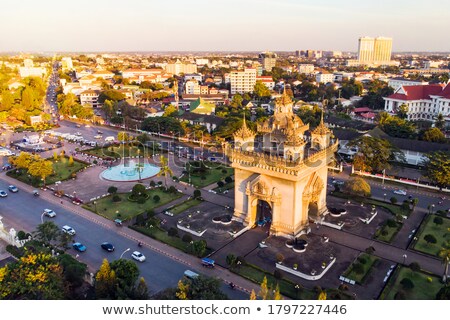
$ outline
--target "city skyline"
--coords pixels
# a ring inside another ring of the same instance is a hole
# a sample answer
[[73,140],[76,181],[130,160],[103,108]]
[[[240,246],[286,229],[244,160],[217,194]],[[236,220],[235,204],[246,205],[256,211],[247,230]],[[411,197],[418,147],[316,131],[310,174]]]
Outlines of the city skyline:
[[[290,0],[275,1],[269,0],[240,2],[232,0],[223,6],[203,0],[195,0],[188,4],[177,0],[167,3],[155,3],[139,0],[123,3],[116,0],[80,1],[75,5],[63,4],[52,0],[38,3],[26,0],[19,5],[12,3],[4,4],[0,13],[0,52],[23,51],[91,52],[104,51],[124,52],[145,51],[265,51],[292,51],[300,49],[333,50],[357,52],[358,38],[364,36],[386,36],[394,39],[393,52],[423,51],[442,52],[450,51],[448,42],[443,41],[450,24],[447,11],[438,9],[445,5],[444,0],[435,0],[425,4],[418,0],[409,1],[403,0],[392,3],[385,1],[363,3],[353,0],[344,0],[337,4],[329,0],[297,2]],[[414,31],[409,27],[414,24]]]

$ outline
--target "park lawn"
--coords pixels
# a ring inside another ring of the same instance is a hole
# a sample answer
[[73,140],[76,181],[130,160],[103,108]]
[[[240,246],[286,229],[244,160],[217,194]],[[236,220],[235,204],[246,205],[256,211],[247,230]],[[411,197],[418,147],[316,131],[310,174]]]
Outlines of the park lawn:
[[[417,237],[418,240],[415,242],[413,248],[418,251],[435,256],[437,256],[442,247],[445,247],[445,242],[450,243],[450,218],[442,217],[443,221],[443,225],[438,225],[433,222],[433,219],[438,215],[428,215],[422,225]],[[437,242],[436,244],[428,244],[424,239],[426,234],[431,234],[436,238]]]
[[[54,173],[46,178],[46,185],[51,185],[58,181],[62,181],[67,180],[71,178],[73,174],[87,167],[88,165],[87,163],[79,161],[75,159],[72,166],[68,166],[69,158],[65,157],[58,157],[55,161],[53,157],[45,160],[51,161],[53,163],[53,167]],[[28,173],[24,170],[20,170],[17,174],[16,170],[11,170],[6,174],[20,181],[31,185],[35,187],[43,186],[43,182],[40,178],[34,177],[30,177]]]
[[[434,300],[437,294],[443,285],[440,281],[439,277],[421,272],[414,272],[410,269],[406,267],[398,267],[381,294],[380,298],[386,300],[393,300],[397,291],[402,290],[405,294],[407,300]],[[403,278],[409,278],[414,284],[414,288],[409,290],[403,289],[400,283]]]
[[[96,200],[96,205],[92,202],[83,206],[87,209],[111,220],[118,218],[125,221],[146,211],[150,211],[157,207],[161,206],[181,197],[182,193],[177,193],[175,194],[166,192],[161,188],[157,188],[147,191],[149,198],[145,203],[141,204],[127,200],[131,193],[122,193],[116,194],[122,198],[120,202],[112,202],[113,195],[112,195]],[[160,201],[156,203],[152,198],[156,195],[160,196]]]
[[[353,280],[359,284],[363,284],[365,280],[370,272],[371,269],[374,265],[379,259],[376,257],[372,255],[366,254],[368,253],[361,253],[352,263],[349,267],[344,273],[343,275],[347,278]],[[355,272],[354,267],[354,266],[354,265],[358,263],[362,264],[363,269],[363,273],[359,273]],[[367,261],[364,264],[360,263],[358,259],[361,259],[359,258],[363,258]]]
[[264,271],[258,267],[250,264],[245,264],[235,268],[229,270],[255,283],[260,284],[262,283],[264,276],[266,276],[269,287],[275,288],[277,281],[279,285],[280,293],[285,296],[289,297],[293,299],[310,300],[314,300],[317,298],[317,294],[310,290],[302,287],[298,291],[295,287],[296,284],[289,280],[285,279],[277,280],[271,273]]
[[407,211],[403,210],[400,206],[400,205],[393,204],[383,201],[375,199],[356,196],[351,195],[338,191],[339,192],[333,191],[331,195],[334,196],[341,198],[348,199],[354,202],[358,202],[377,206],[384,208],[391,212],[394,215],[402,215],[409,216],[411,212],[411,210]]
[[134,146],[119,144],[121,145],[114,145],[106,147],[101,147],[85,150],[82,152],[101,158],[114,158],[116,159],[124,157],[135,157],[140,156],[149,157],[154,154],[154,150],[151,148],[142,146],[142,145],[138,146]]
[[175,215],[177,215],[185,211],[190,208],[202,203],[202,200],[192,198],[172,207],[166,208],[168,209],[166,210]]
[[[230,176],[234,174],[234,169],[219,163],[215,163],[204,161],[205,165],[211,169],[207,171],[207,173],[203,176],[203,180],[200,175],[195,174],[191,174],[190,177],[191,182],[195,187],[200,188],[204,187],[225,179],[225,177]],[[189,183],[189,174],[185,174],[181,177],[181,181]],[[226,170],[226,173],[223,173],[222,170]]]
[[224,192],[225,190],[229,190],[234,188],[235,184],[235,182],[233,181],[229,183],[225,183],[225,184],[222,188],[218,187],[214,188],[213,190],[220,194]]
[[[397,223],[397,227],[390,227],[387,225],[387,221],[386,221],[381,228],[377,230],[374,236],[374,239],[388,243],[389,243],[394,239],[395,235],[399,232],[403,225],[402,223]],[[387,234],[382,234],[385,233]]]

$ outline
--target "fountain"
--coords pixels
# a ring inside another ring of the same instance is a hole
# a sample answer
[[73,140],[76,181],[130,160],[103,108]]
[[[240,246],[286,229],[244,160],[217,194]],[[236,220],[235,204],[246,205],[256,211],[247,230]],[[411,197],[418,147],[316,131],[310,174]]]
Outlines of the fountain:
[[113,181],[120,181],[129,182],[141,180],[149,178],[159,174],[160,168],[154,165],[147,163],[143,162],[139,168],[137,166],[135,161],[128,159],[124,159],[124,162],[116,166],[108,168],[101,173],[100,177],[106,180]]

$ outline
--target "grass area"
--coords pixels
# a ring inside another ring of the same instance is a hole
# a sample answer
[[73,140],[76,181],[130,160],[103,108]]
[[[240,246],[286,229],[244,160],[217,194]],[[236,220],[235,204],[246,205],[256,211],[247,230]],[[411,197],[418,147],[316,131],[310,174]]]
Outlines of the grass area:
[[[136,226],[138,225],[128,226],[132,229],[150,237],[154,239],[169,245],[182,251],[189,254],[193,254],[190,248],[191,244],[183,241],[180,237],[174,236],[169,236],[166,230],[160,227],[160,220],[156,219],[152,220],[149,226]],[[203,256],[206,256],[212,252],[212,249],[207,248]]]
[[[437,256],[441,248],[450,245],[450,219],[445,217],[441,217],[436,215],[428,215],[422,224],[417,236],[417,241],[414,242],[413,248],[418,251],[435,256]],[[433,235],[437,241],[436,240],[436,244],[428,243],[424,239],[426,235]],[[433,220],[437,217],[442,218],[442,224],[436,224]]]
[[[155,208],[168,203],[182,196],[181,192],[175,194],[166,192],[161,188],[155,188],[147,191],[149,196],[148,200],[141,204],[137,202],[134,202],[127,200],[131,193],[125,193],[117,194],[122,200],[118,202],[113,202],[112,200],[114,196],[112,195],[106,197],[98,200],[96,200],[96,204],[90,203],[83,206],[87,209],[100,215],[112,220],[119,218],[122,220],[127,220],[144,212],[153,210]],[[161,199],[157,202],[152,199],[157,194]],[[120,217],[117,215],[120,214]]]
[[317,299],[317,294],[311,290],[304,288],[300,286],[300,290],[295,288],[297,284],[287,279],[276,280],[272,274],[265,271],[256,266],[250,264],[246,264],[231,270],[229,270],[255,283],[261,284],[265,275],[267,277],[268,285],[274,288],[276,287],[277,281],[280,289],[280,293],[285,296],[295,299],[308,300],[313,300]]
[[[438,292],[443,286],[438,277],[422,272],[414,272],[410,269],[406,267],[398,267],[381,294],[380,299],[390,300],[395,299],[395,295],[400,291],[404,293],[404,298],[408,300],[434,300]],[[415,286],[411,289],[405,289],[400,282],[405,278],[409,278]]]
[[[46,185],[50,185],[58,181],[62,181],[70,179],[74,175],[79,171],[87,167],[89,164],[74,159],[73,165],[69,167],[69,158],[65,157],[59,157],[55,161],[53,157],[46,159],[53,163],[53,167],[54,173],[46,178]],[[28,174],[25,170],[12,170],[7,173],[7,175],[16,179],[22,182],[26,183],[35,187],[39,187],[43,185],[43,181],[39,178],[33,177]]]
[[201,200],[193,198],[188,200],[187,200],[184,202],[179,204],[172,207],[167,208],[167,210],[175,215],[177,215],[185,211],[190,208],[202,203],[202,200]]
[[350,200],[354,202],[356,202],[373,205],[384,208],[391,212],[394,215],[402,215],[409,216],[411,212],[411,210],[406,211],[401,208],[400,205],[395,205],[388,202],[383,201],[370,198],[366,198],[357,196],[350,195],[342,192],[333,192],[332,195],[333,196]]
[[351,279],[360,284],[363,284],[365,280],[369,274],[371,269],[379,259],[377,257],[370,255],[366,253],[361,253],[352,263],[347,270],[343,274],[345,278]]
[[385,242],[389,243],[394,239],[395,235],[399,232],[403,225],[402,223],[396,222],[396,226],[389,225],[389,221],[386,221],[381,228],[377,230],[374,236],[374,239]]
[[220,194],[227,190],[233,189],[235,185],[235,182],[233,181],[229,183],[225,183],[225,184],[222,188],[218,187],[214,188],[213,190]]
[[181,181],[189,183],[189,177],[190,181],[195,187],[200,188],[204,187],[225,179],[225,177],[230,176],[234,174],[234,169],[231,168],[220,163],[217,163],[205,161],[201,162],[202,164],[198,161],[192,161],[188,163],[193,164],[187,168],[191,174],[186,173],[181,177]]
[[87,154],[102,158],[114,158],[116,159],[124,157],[133,157],[140,156],[149,157],[153,155],[155,150],[153,148],[145,147],[141,145],[138,146],[134,145],[125,145],[119,144],[121,145],[114,145],[106,147],[100,147],[82,151]]

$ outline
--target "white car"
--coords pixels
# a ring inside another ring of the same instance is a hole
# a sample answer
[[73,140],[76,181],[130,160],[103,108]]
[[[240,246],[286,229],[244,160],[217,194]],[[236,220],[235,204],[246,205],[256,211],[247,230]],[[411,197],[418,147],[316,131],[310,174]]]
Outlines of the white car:
[[102,135],[97,135],[93,137],[96,139],[102,139]]
[[48,217],[52,218],[56,217],[56,213],[53,210],[49,209],[44,209],[44,210],[43,214]]
[[397,189],[393,191],[395,194],[406,196],[407,194],[405,190],[399,189]]
[[70,235],[74,235],[76,234],[75,230],[71,227],[67,225],[66,225],[62,227],[62,232],[66,233]]
[[131,255],[133,259],[138,261],[140,262],[144,262],[146,259],[146,257],[141,253],[137,251],[134,251]]

